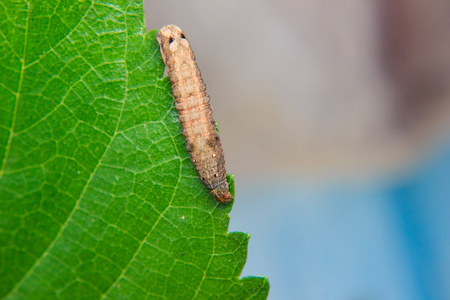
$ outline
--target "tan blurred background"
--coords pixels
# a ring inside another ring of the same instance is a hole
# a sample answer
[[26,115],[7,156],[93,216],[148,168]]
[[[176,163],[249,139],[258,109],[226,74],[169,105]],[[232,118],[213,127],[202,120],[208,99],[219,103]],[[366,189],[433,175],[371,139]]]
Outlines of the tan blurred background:
[[446,1],[420,1],[398,0],[370,1],[349,0],[329,1],[306,0],[302,1],[240,1],[234,0],[209,1],[145,0],[147,30],[158,29],[167,24],[176,24],[184,30],[192,45],[210,94],[216,120],[220,122],[220,131],[225,150],[228,169],[241,182],[267,176],[312,177],[370,175],[387,172],[414,160],[447,130],[449,117],[450,39],[450,3]]

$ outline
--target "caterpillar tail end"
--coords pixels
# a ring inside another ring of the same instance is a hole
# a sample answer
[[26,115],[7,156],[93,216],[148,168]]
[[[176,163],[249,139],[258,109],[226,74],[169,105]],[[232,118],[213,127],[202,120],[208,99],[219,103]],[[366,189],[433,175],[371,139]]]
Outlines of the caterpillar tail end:
[[232,194],[229,191],[227,192],[223,195],[221,197],[217,198],[218,201],[222,203],[227,203],[231,202],[233,198]]

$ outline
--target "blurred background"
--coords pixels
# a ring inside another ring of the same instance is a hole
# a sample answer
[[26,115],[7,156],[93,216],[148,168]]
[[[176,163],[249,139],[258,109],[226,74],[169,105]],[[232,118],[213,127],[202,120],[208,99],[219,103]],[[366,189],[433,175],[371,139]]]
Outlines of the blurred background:
[[230,230],[251,232],[248,257],[243,276],[267,275],[271,284],[269,299],[450,299],[450,2],[439,0],[426,1],[394,0],[367,1],[349,0],[299,0],[259,1],[217,0],[167,1],[145,0],[147,30],[158,29],[167,24],[176,24],[184,30],[193,47],[209,93],[226,155],[228,173],[235,174],[237,195],[231,216]]

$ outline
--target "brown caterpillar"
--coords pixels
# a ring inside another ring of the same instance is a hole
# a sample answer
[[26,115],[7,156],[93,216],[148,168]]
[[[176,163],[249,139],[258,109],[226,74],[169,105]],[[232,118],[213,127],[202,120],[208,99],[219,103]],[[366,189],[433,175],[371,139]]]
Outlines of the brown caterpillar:
[[194,54],[188,41],[182,30],[174,25],[167,25],[160,29],[156,37],[160,46],[162,56],[172,85],[173,95],[175,99],[175,106],[179,114],[179,119],[182,125],[182,132],[186,140],[186,147],[202,182],[217,200],[224,203],[230,202],[233,198],[230,192],[226,176],[226,167],[224,157],[224,153],[216,127],[216,123],[212,115],[212,108],[210,104],[210,98],[206,92],[206,88],[197,65]]

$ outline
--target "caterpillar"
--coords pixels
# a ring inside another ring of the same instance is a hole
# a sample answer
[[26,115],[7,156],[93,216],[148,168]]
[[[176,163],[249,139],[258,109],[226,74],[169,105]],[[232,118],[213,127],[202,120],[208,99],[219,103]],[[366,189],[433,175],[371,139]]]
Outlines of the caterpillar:
[[172,84],[172,89],[179,120],[182,126],[182,132],[186,141],[186,148],[202,182],[219,202],[226,203],[231,202],[233,198],[226,179],[226,168],[221,140],[216,129],[216,122],[212,115],[213,110],[210,104],[210,97],[206,92],[206,88],[197,65],[193,51],[183,31],[175,25],[167,25],[160,29],[156,37],[159,44],[163,60],[170,80]]

